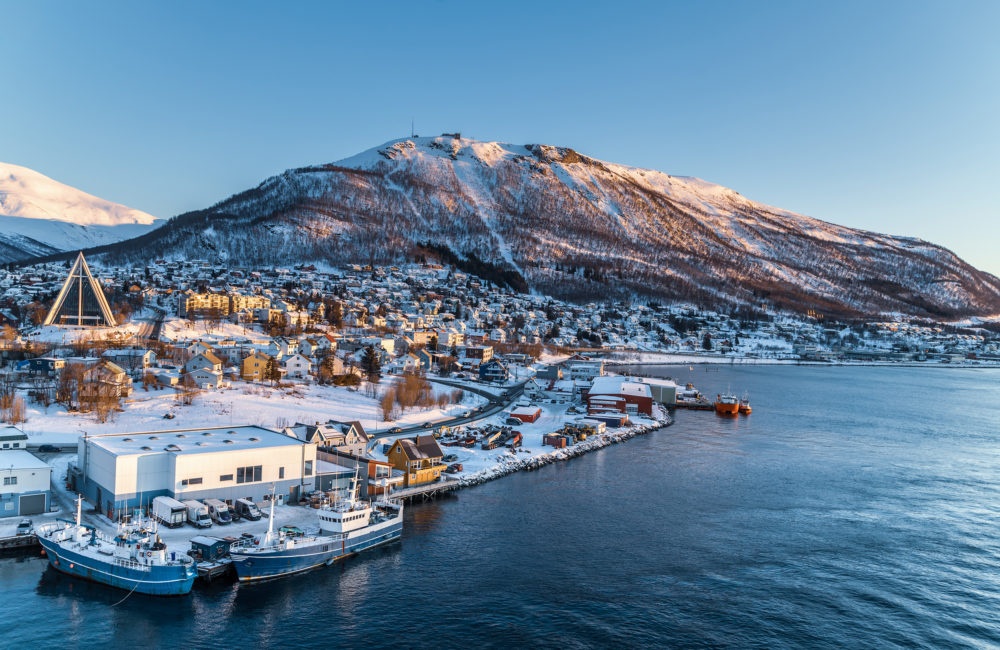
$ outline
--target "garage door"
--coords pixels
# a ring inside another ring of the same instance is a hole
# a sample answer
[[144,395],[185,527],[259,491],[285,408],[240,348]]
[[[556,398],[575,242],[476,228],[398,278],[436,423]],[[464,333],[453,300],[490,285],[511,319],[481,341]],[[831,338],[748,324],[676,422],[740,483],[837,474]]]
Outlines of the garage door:
[[46,498],[46,494],[37,494],[33,495],[23,495],[20,497],[19,510],[19,515],[24,515],[41,514],[45,512]]

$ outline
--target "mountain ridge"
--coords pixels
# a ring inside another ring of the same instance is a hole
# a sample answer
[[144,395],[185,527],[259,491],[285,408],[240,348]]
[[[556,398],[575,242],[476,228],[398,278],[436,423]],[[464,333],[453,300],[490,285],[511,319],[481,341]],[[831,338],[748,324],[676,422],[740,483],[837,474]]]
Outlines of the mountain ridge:
[[207,258],[238,264],[287,264],[288,259],[336,262],[388,263],[431,256],[522,277],[518,287],[574,300],[638,297],[778,308],[843,315],[904,314],[938,319],[1000,313],[1000,279],[974,268],[944,248],[922,240],[849,228],[753,201],[730,189],[699,179],[601,161],[566,147],[484,142],[447,134],[429,138],[402,138],[332,163],[290,169],[201,211],[183,214],[141,239],[101,249],[112,259],[132,259],[152,241],[166,255]]
[[75,249],[91,247],[131,238],[155,228],[159,220],[144,212],[100,198],[54,180],[36,171],[22,166],[0,162],[0,262],[8,262]]

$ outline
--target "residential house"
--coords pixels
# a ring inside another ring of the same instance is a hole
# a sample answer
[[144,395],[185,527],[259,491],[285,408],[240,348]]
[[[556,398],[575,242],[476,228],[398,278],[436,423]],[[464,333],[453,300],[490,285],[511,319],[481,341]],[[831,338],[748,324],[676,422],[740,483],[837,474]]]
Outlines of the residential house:
[[256,351],[242,361],[240,376],[245,381],[262,381],[264,377],[268,362],[274,357]]
[[222,384],[222,373],[214,371],[204,368],[195,368],[185,374],[185,382],[190,382],[191,385],[204,389],[218,389]]
[[312,365],[311,360],[301,354],[296,353],[281,359],[281,366],[286,377],[302,379],[308,377],[311,371]]
[[115,397],[126,397],[132,393],[132,380],[120,366],[108,361],[102,361],[84,370],[83,383],[79,389],[81,397],[94,397],[99,395]]
[[441,460],[444,454],[437,442],[432,435],[424,435],[411,438],[399,438],[392,445],[387,455],[387,460],[395,468],[405,472],[404,486],[409,487],[429,483],[440,478],[442,472],[446,467]]
[[505,363],[497,359],[493,359],[480,365],[478,371],[480,381],[504,383],[509,379],[510,375],[508,367]]
[[223,361],[211,351],[208,351],[197,354],[184,364],[184,370],[189,373],[198,369],[205,369],[217,373],[222,373]]

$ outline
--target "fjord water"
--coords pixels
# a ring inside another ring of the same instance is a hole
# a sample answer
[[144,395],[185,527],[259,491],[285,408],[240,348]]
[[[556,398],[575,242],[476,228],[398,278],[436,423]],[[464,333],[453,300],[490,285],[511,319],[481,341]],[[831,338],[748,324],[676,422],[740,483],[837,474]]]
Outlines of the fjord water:
[[540,471],[517,474],[408,510],[403,542],[318,571],[262,585],[216,585],[176,600],[133,596],[113,607],[125,594],[60,576],[36,558],[0,560],[7,624],[3,633],[4,647],[45,647],[108,643],[154,647],[532,646],[943,647],[1000,645],[1000,371],[955,368],[699,366],[641,369],[691,381],[713,397],[719,390],[750,391],[754,409],[750,417],[722,418],[708,412],[676,412],[676,425]]

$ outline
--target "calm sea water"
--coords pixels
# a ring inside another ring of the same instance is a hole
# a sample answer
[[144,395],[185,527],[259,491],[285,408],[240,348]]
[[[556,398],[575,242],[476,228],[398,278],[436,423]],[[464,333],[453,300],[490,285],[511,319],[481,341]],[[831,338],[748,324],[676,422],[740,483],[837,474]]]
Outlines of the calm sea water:
[[750,391],[755,413],[729,420],[704,412],[678,412],[675,426],[565,463],[511,476],[408,511],[404,541],[333,567],[259,586],[216,585],[177,600],[132,596],[115,608],[123,593],[63,577],[36,558],[0,559],[5,622],[3,647],[59,647],[101,644],[186,647],[515,646],[954,647],[1000,645],[1000,372],[955,369],[761,367],[659,368],[662,374],[691,380],[710,395],[727,387]]

